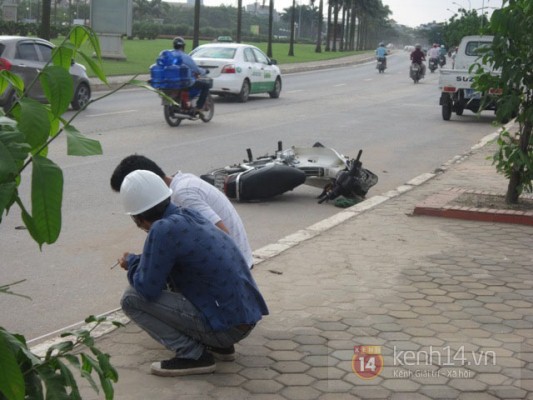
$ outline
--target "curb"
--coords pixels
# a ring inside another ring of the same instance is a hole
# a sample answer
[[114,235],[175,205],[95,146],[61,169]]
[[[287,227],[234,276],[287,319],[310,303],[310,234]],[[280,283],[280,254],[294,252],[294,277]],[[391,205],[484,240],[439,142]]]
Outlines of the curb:
[[459,206],[446,205],[464,194],[478,194],[498,196],[501,194],[482,191],[476,191],[459,188],[451,188],[446,191],[432,195],[427,198],[422,202],[416,205],[413,213],[416,215],[451,218],[476,221],[504,223],[528,225],[533,226],[533,212],[529,211],[508,210]]

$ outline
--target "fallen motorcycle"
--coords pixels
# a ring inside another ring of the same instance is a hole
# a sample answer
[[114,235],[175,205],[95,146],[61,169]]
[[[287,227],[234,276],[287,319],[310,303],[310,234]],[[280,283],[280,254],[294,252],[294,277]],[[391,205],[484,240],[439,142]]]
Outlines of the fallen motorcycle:
[[240,163],[213,170],[201,176],[201,178],[218,188],[230,198],[239,201],[249,201],[260,200],[277,196],[304,184],[322,189],[322,193],[317,197],[320,203],[342,196],[347,198],[360,200],[365,197],[369,189],[377,183],[378,177],[370,171],[362,167],[360,160],[362,149],[355,160],[342,155],[332,148],[328,148],[319,143],[315,143],[312,147],[293,147],[283,150],[282,143],[278,141],[278,148],[273,155],[266,155],[254,159],[251,150],[247,149],[248,159]]

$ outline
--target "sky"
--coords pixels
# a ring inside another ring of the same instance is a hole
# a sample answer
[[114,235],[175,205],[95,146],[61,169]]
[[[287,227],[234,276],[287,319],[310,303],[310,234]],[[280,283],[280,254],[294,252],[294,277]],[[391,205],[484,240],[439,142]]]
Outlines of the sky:
[[[435,21],[438,22],[443,22],[449,19],[457,12],[459,8],[472,9],[477,9],[479,14],[484,5],[485,11],[490,13],[493,8],[501,6],[502,0],[382,0],[384,5],[388,5],[392,12],[391,18],[400,24],[409,26],[413,28],[423,24]],[[223,4],[237,6],[237,0],[203,0],[204,5],[209,6],[215,6]],[[292,5],[292,0],[274,0],[274,7],[278,12]],[[309,0],[296,0],[296,4],[309,4]],[[243,6],[254,3],[254,0],[243,0]],[[174,2],[184,2],[187,0],[166,0]],[[269,5],[269,0],[265,0],[265,4]],[[261,4],[264,0],[256,0]]]

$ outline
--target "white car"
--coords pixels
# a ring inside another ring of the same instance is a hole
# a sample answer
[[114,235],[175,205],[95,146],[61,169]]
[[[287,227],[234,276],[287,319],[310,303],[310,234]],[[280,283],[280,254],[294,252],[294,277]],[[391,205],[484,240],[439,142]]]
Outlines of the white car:
[[202,45],[193,50],[190,55],[200,67],[209,70],[209,77],[213,79],[213,85],[210,90],[212,94],[224,96],[229,95],[236,96],[240,102],[246,102],[250,94],[268,93],[271,98],[279,98],[282,87],[282,82],[280,70],[275,61],[266,56],[260,49],[252,45],[233,43],[213,43]]

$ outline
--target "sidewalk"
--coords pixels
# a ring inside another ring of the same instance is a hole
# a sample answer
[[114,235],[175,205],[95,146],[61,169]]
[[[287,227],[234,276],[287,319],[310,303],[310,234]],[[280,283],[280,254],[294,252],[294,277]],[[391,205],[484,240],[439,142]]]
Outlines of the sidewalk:
[[[507,182],[485,158],[494,152],[493,144],[477,148],[445,165],[438,174],[425,174],[386,194],[373,197],[330,218],[254,252],[260,260],[254,269],[254,275],[272,311],[244,341],[236,345],[237,359],[233,362],[218,362],[215,374],[174,378],[163,378],[150,375],[150,362],[171,357],[170,353],[131,323],[98,339],[100,348],[111,355],[120,377],[115,387],[115,399],[199,400],[212,399],[306,399],[400,399],[411,400],[434,399],[533,399],[533,227],[412,215],[414,206],[433,194],[455,187],[505,193]],[[352,370],[354,346],[376,346],[372,348],[359,348],[363,353],[354,363],[359,375]],[[89,387],[84,387],[85,399],[99,398]]]

